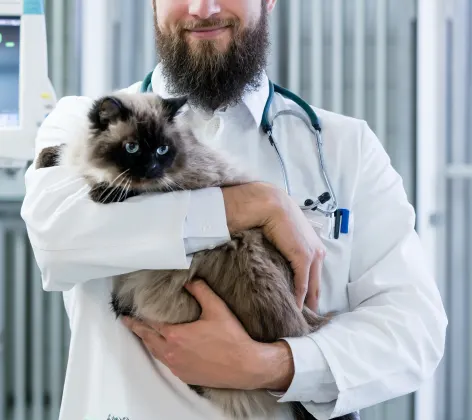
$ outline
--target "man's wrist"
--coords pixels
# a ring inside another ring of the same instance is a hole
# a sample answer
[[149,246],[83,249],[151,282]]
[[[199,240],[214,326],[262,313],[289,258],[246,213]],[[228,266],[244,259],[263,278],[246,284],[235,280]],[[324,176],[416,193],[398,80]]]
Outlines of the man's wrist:
[[228,228],[231,233],[234,233],[258,227],[262,227],[268,218],[272,214],[277,210],[280,200],[279,191],[276,187],[269,184],[257,182],[237,186],[221,188],[223,195]]
[[269,344],[260,344],[253,359],[254,364],[255,382],[255,388],[259,389],[263,389],[274,392],[286,392],[292,382],[294,375],[294,367],[293,358],[290,347],[285,341],[282,340],[275,343]]

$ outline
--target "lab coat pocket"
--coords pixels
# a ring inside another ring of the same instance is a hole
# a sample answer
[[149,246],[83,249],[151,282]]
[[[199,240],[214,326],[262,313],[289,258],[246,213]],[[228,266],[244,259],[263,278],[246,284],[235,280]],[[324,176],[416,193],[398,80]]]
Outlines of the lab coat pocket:
[[317,211],[305,210],[304,213],[310,223],[312,227],[321,238],[325,239],[329,239],[330,235],[331,226],[332,218],[324,215]]

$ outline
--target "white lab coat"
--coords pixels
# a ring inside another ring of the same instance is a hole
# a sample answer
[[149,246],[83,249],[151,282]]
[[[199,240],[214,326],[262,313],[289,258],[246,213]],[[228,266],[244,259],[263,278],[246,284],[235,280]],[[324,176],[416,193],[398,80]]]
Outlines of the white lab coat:
[[[280,401],[301,401],[320,420],[337,417],[417,390],[434,372],[443,354],[447,321],[439,293],[414,228],[415,214],[407,199],[400,176],[395,172],[381,144],[365,122],[316,108],[323,127],[326,164],[341,208],[351,209],[350,229],[337,240],[330,238],[331,221],[318,213],[305,212],[328,249],[322,275],[320,312],[339,311],[340,315],[320,331],[305,337],[288,340],[294,356],[295,376],[291,386]],[[26,195],[21,212],[41,271],[45,291],[63,291],[72,335],[60,420],[104,420],[108,416],[127,417],[131,420],[184,418],[188,420],[222,418],[206,402],[197,397],[165,368],[148,356],[133,335],[114,319],[109,309],[110,276],[141,269],[179,269],[188,267],[191,252],[220,244],[228,239],[222,195],[219,189],[161,194],[131,199],[123,203],[100,205],[89,200],[84,189],[85,184],[71,168],[61,167],[37,170],[30,166],[26,175]],[[227,152],[263,180],[284,186],[276,154],[259,127],[268,91],[267,77],[262,86],[257,92],[246,95],[241,104],[210,116],[189,108],[184,115],[191,120],[201,141]],[[277,120],[274,134],[286,163],[294,195],[302,199],[319,195],[327,190],[320,175],[318,156],[313,138],[301,121],[288,115]],[[87,135],[86,112],[91,103],[90,98],[68,97],[61,100],[40,129],[36,143],[36,153],[46,146],[66,142],[75,136]],[[287,108],[299,109],[290,101],[276,94],[271,112]],[[153,90],[167,97],[159,66],[154,71]],[[128,88],[130,92],[138,91],[139,83]]]

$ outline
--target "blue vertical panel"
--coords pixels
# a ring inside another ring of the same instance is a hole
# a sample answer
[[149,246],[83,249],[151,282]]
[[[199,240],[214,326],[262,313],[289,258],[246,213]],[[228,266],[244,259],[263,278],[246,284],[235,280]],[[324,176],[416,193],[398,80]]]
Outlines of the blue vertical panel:
[[43,15],[44,13],[44,9],[43,0],[23,0],[23,4],[24,8],[23,13],[26,15]]

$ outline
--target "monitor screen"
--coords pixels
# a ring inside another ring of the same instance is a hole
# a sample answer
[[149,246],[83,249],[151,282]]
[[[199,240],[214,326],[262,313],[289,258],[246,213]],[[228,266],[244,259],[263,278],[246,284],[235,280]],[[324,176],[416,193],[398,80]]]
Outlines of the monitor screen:
[[0,17],[0,127],[14,127],[19,125],[20,66],[20,18],[12,17]]

